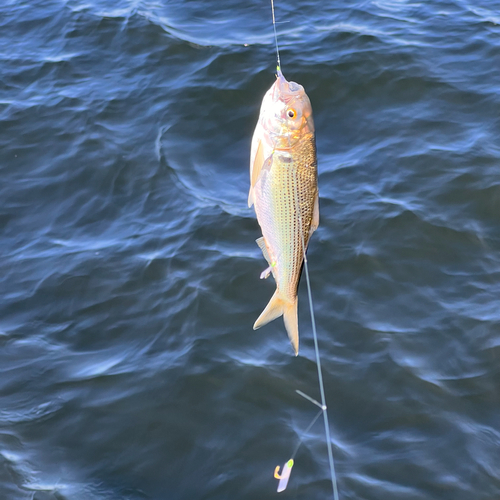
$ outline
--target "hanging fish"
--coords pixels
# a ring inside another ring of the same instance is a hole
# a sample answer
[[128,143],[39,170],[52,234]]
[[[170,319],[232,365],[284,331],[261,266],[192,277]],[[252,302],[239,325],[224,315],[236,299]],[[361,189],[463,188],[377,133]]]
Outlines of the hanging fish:
[[311,234],[317,229],[319,222],[319,213],[315,132],[310,101],[301,85],[286,80],[278,64],[276,81],[264,96],[257,125],[252,139],[250,165],[250,178],[251,184],[248,200],[249,208],[253,205],[263,234],[257,241],[269,266],[261,275],[263,279],[272,274],[278,288],[252,328],[257,329],[282,315],[290,341],[297,356],[299,343],[297,305],[297,290],[302,268],[304,255]]

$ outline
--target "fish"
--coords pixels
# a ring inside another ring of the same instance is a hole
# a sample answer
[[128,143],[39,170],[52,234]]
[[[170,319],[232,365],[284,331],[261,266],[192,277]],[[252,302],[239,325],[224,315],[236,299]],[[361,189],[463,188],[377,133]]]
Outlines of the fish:
[[258,121],[252,138],[250,161],[250,183],[248,207],[253,205],[263,236],[256,240],[269,266],[261,273],[262,280],[272,274],[276,284],[276,291],[253,326],[254,331],[282,315],[286,330],[294,351],[298,356],[299,346],[298,315],[298,301],[297,292],[305,253],[311,236],[319,224],[319,199],[315,131],[311,103],[302,85],[285,79],[278,64],[276,80],[263,98]]

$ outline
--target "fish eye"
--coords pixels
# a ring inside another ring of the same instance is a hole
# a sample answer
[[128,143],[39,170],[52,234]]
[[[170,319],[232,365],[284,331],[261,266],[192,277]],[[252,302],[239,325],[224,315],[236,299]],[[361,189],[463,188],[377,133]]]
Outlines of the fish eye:
[[292,119],[296,117],[297,115],[296,111],[292,108],[290,108],[287,112],[288,117],[292,118]]

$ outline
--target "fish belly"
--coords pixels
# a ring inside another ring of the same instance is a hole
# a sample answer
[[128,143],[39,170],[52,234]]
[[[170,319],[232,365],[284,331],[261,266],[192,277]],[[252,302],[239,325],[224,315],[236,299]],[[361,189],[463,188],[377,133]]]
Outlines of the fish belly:
[[295,301],[303,260],[302,237],[306,249],[309,239],[315,200],[317,196],[317,179],[316,156],[314,137],[304,141],[293,151],[275,151],[269,168],[263,171],[255,187],[255,210],[271,261],[272,270],[277,286],[277,292],[283,300]]

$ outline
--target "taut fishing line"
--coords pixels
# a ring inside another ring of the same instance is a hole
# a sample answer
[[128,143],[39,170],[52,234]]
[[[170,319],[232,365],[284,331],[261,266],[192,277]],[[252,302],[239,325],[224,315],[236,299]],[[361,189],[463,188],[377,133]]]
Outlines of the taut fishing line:
[[334,500],[339,500],[335,468],[332,447],[324,387],[319,350],[316,326],[313,303],[306,251],[303,231],[302,218],[297,190],[297,183],[295,183],[295,192],[296,206],[299,216],[299,223],[301,230],[301,237],[304,265],[304,270],[306,278],[312,329],[315,349],[319,386],[321,398],[321,404],[314,400],[309,396],[297,390],[300,395],[304,397],[320,407],[323,414],[325,431],[326,442],[327,446]]
[[[320,408],[320,410],[303,434],[307,434],[322,413],[323,415],[326,441],[328,452],[329,464],[334,500],[339,500],[337,482],[332,447],[324,386],[319,349],[316,326],[310,280],[302,222],[302,217],[297,189],[297,182],[295,182],[295,198],[296,208],[299,218],[299,223],[301,230],[301,238],[304,267],[304,271],[306,278],[309,306],[314,343],[320,393],[321,397],[321,403],[301,391],[297,390],[297,393]],[[302,442],[302,438],[297,445],[291,457],[284,465],[281,474],[279,472],[279,466],[277,466],[274,473],[274,477],[279,479],[278,492],[284,491],[288,483],[293,465],[295,456]],[[277,56],[277,68],[281,71],[281,67],[275,17],[274,0],[271,0],[272,16]]]
[[271,0],[272,16],[273,24],[275,39],[277,58],[277,66],[279,70],[280,68],[280,58],[279,51],[277,34],[276,27],[275,15],[274,4],[274,0]]

